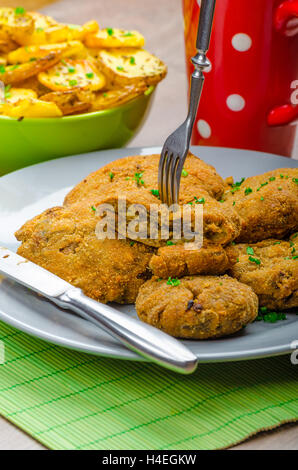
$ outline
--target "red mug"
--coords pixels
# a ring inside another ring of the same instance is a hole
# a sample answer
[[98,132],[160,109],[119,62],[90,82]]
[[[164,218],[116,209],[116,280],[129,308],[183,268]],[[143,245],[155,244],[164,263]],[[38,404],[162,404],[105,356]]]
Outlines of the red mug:
[[[194,144],[250,149],[290,156],[293,148],[298,116],[298,45],[298,0],[219,0],[216,5],[210,47],[207,55],[211,62],[211,67],[206,76],[192,138]],[[189,59],[196,54],[195,44],[201,0],[183,0],[187,69],[189,77],[194,69]]]

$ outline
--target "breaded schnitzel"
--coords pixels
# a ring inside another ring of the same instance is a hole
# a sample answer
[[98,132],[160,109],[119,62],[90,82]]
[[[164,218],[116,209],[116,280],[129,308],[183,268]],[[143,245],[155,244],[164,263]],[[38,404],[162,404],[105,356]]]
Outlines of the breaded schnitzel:
[[140,286],[152,276],[148,267],[149,261],[154,251],[153,249],[144,245],[124,240],[98,240],[95,233],[96,217],[92,211],[83,218],[82,215],[64,207],[55,207],[48,210],[29,221],[16,233],[17,239],[23,243],[18,250],[18,254],[32,261],[59,276],[76,287],[81,288],[87,296],[104,303],[114,301],[120,303],[134,303]]
[[211,245],[211,244],[196,250],[191,250],[187,249],[187,245],[172,245],[159,248],[156,254],[152,256],[149,266],[155,276],[166,279],[169,277],[181,277],[196,274],[223,274],[236,263],[237,251],[230,245],[224,249],[221,245]]
[[159,280],[155,277],[145,283],[140,289],[136,302],[136,308],[138,315],[141,320],[154,326],[175,337],[195,339],[203,339],[219,337],[234,333],[256,318],[258,311],[258,298],[250,287],[235,280],[228,276],[202,276],[184,277],[179,280]]
[[298,168],[282,168],[259,175],[248,178],[242,182],[228,185],[223,198],[225,207],[234,208],[242,220],[242,226],[240,235],[235,239],[239,242],[255,242],[270,238],[276,238],[281,239],[298,229]]
[[[163,224],[160,213],[161,203],[159,197],[157,180],[159,155],[128,157],[113,162],[87,177],[72,190],[65,198],[65,206],[75,206],[88,210],[93,206],[97,207],[103,204],[110,204],[118,215],[118,201],[126,202],[128,208],[139,204],[145,207],[145,217],[148,221],[153,207],[158,219],[158,234],[155,239],[150,235],[148,222],[146,234],[135,238],[145,244],[157,247],[165,245],[168,239],[176,239],[173,235],[173,213],[170,214],[170,231],[169,236],[163,238],[161,234]],[[180,205],[188,203],[191,210],[192,231],[194,229],[195,209],[197,204],[201,204],[203,208],[203,229],[204,237],[212,243],[221,244],[227,244],[238,236],[240,231],[240,218],[232,208],[224,207],[217,199],[221,198],[224,188],[224,183],[221,177],[216,173],[215,169],[196,157],[190,154],[186,161],[180,189]],[[127,209],[126,218],[127,225],[118,230],[124,237],[133,238],[127,230],[127,226],[136,214],[131,215]],[[188,241],[182,237],[182,242]]]
[[253,244],[239,244],[234,247],[238,250],[238,257],[239,261],[231,268],[230,274],[241,282],[250,286],[258,296],[260,305],[273,309],[283,310],[298,306],[298,233],[291,236],[289,241],[282,241],[274,239],[270,239]]

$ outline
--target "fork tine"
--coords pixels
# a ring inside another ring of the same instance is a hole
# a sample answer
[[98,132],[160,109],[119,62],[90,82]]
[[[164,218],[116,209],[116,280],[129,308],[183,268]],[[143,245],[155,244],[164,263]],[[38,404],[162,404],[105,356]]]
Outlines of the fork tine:
[[158,186],[160,198],[161,202],[165,202],[165,194],[166,196],[165,189],[165,165],[167,158],[168,152],[166,146],[164,146],[162,150],[159,162],[158,177]]
[[171,199],[172,201],[171,195],[171,191],[172,183],[171,185],[172,169],[173,153],[168,152],[168,156],[166,162],[164,170],[164,176],[165,186],[164,184],[165,190],[164,189],[165,195],[166,203],[169,207],[171,204]]
[[176,204],[177,200],[175,192],[176,182],[176,176],[177,168],[179,164],[179,155],[173,155],[173,157],[171,161],[171,165],[169,169],[168,178],[168,189],[170,201],[169,199],[169,205]]

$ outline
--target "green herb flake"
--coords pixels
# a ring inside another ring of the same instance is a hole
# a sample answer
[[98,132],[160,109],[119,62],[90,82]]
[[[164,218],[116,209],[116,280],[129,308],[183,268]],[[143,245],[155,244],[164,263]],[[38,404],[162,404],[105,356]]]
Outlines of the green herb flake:
[[130,37],[135,35],[131,32],[129,31],[128,31],[126,33],[122,34],[122,37]]
[[254,255],[254,249],[252,247],[248,246],[246,249],[247,254],[250,255]]
[[109,171],[109,175],[110,181],[112,181],[114,177],[114,173],[110,172]]
[[269,178],[269,180],[270,182],[275,181],[276,177],[273,176]]
[[253,192],[252,188],[248,187],[249,188],[246,188],[244,192],[245,194],[246,195],[247,195]]
[[69,85],[72,86],[76,86],[78,84],[77,80],[69,80]]
[[21,7],[16,7],[15,10],[15,14],[18,15],[24,15],[26,11],[25,12],[25,8]]
[[106,28],[107,33],[109,36],[113,36],[114,32],[115,31],[111,28]]
[[135,173],[134,178],[136,180],[138,187],[141,183],[142,186],[144,184],[144,180],[141,179],[143,175],[143,171],[142,173]]
[[131,65],[135,65],[136,64],[135,59],[135,57],[131,56],[130,59],[130,63]]
[[275,242],[274,241],[273,245],[277,245],[282,243],[279,241]]
[[157,189],[151,189],[150,191],[152,195],[158,198],[159,198],[159,190]]
[[68,72],[72,74],[76,72],[75,68],[71,66],[72,67],[68,67]]
[[264,201],[264,197],[263,196],[259,199],[262,201]]
[[249,256],[249,261],[250,261],[258,265],[262,264],[261,263],[260,259],[252,257],[253,256]]
[[88,73],[86,73],[86,78],[91,79],[94,77],[94,73],[92,72]]
[[188,175],[188,173],[183,167],[182,171],[181,175],[183,176],[181,177],[187,177]]
[[173,280],[170,276],[167,281],[167,285],[169,285],[173,287],[179,286],[180,284],[180,280],[176,278],[173,278]]
[[4,65],[0,65],[0,73],[3,74],[5,73],[5,66]]
[[144,95],[147,96],[151,94],[154,89],[154,86],[152,85],[148,87],[146,91],[145,89]]
[[169,240],[166,242],[167,247],[168,246],[176,245],[173,241]]
[[233,206],[235,206],[236,202],[234,200],[233,202]]
[[130,246],[134,246],[135,242],[133,241],[131,241],[130,244]]
[[205,199],[204,197],[200,198],[197,198],[195,195],[194,197],[195,203],[198,204],[203,204],[205,203]]
[[92,211],[96,212],[96,209],[94,205],[92,205],[91,208]]
[[116,69],[120,71],[123,71],[124,70],[123,66],[117,66]]

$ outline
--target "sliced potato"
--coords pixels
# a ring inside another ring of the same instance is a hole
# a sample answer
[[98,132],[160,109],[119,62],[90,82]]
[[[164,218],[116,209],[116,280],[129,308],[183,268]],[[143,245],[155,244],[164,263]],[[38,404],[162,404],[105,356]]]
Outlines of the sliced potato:
[[164,78],[167,72],[167,69],[164,63],[159,59],[145,50],[141,49],[125,48],[121,48],[117,49],[111,49],[101,50],[98,55],[98,59],[102,72],[115,84],[131,84],[142,80],[148,85],[152,85],[156,84]]
[[99,30],[99,26],[97,22],[93,20],[81,25],[67,24],[68,30],[69,31],[68,35],[68,39],[71,40],[83,40],[89,35],[94,34]]
[[37,97],[39,97],[49,92],[50,90],[39,82],[36,76],[32,76],[32,77],[14,84],[14,88],[17,88],[30,89],[36,93]]
[[15,50],[8,54],[8,62],[11,64],[17,64],[21,63],[28,62],[35,59],[47,56],[50,53],[58,51],[62,51],[62,57],[67,57],[80,55],[85,55],[85,49],[83,43],[80,41],[70,41],[61,43],[53,44],[33,45],[29,46],[21,47]]
[[46,94],[41,97],[42,100],[47,101],[53,102],[57,105],[64,115],[68,115],[72,114],[85,112],[89,110],[91,106],[92,98],[93,93],[79,90],[70,90],[66,91],[59,91],[53,92]]
[[19,32],[17,32],[14,36],[18,43],[22,45],[50,44],[69,41],[72,40],[81,40],[87,35],[96,32],[99,27],[96,21],[92,21],[87,23],[82,26],[78,25],[71,25],[59,23],[50,17],[36,12],[30,12],[29,14],[34,21],[34,29],[30,34]]
[[14,103],[20,100],[25,99],[37,98],[37,93],[30,89],[18,88],[10,88],[6,87],[5,96],[4,95],[5,103]]
[[119,106],[131,100],[144,93],[148,90],[148,86],[143,82],[137,84],[127,85],[109,90],[105,92],[95,92],[92,102],[91,111],[95,111],[107,109]]
[[93,91],[98,90],[104,87],[106,82],[104,75],[98,71],[93,62],[93,61],[85,59],[81,60],[66,59],[62,59],[58,64],[44,72],[41,72],[38,76],[39,81],[48,88],[54,91],[64,91],[72,89],[87,89]]
[[61,57],[61,50],[56,51],[51,53],[46,56],[41,58],[34,61],[27,62],[19,65],[18,64],[6,66],[0,66],[0,80],[5,84],[14,84],[23,81],[28,78],[37,74],[38,73],[51,67],[59,61]]
[[30,15],[21,7],[15,8],[10,8],[4,7],[0,9],[0,30],[8,35],[13,36],[15,33],[28,34],[32,32],[34,28],[34,21]]
[[2,30],[1,29],[1,24],[0,26],[0,53],[2,54],[6,54],[11,51],[17,48],[18,46],[18,44],[14,41],[11,38],[8,33]]
[[0,56],[0,65],[6,65],[7,63],[7,57],[3,56]]
[[21,99],[14,103],[7,102],[2,105],[2,114],[10,117],[21,118],[34,118],[41,117],[39,118],[52,117],[61,117],[62,113],[56,104],[52,102],[48,102],[37,99],[31,98],[26,99]]
[[113,28],[108,28],[104,29],[100,29],[97,33],[93,34],[87,35],[85,39],[85,43],[87,47],[94,48],[107,48],[130,47],[143,47],[145,42],[144,37],[137,31],[130,31],[119,29]]

